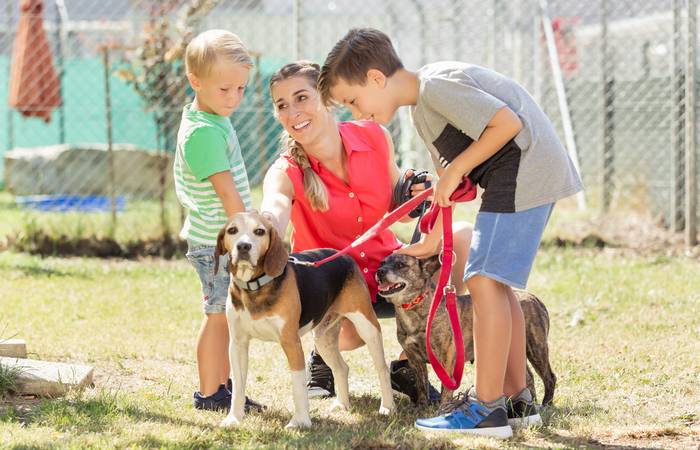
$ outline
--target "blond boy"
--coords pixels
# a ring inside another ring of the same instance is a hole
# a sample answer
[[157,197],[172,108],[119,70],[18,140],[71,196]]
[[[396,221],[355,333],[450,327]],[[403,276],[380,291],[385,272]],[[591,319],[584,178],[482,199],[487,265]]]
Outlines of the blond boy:
[[[222,30],[210,30],[197,35],[186,48],[186,75],[195,95],[194,101],[184,106],[177,141],[174,176],[177,198],[187,211],[187,217],[179,235],[188,242],[187,258],[197,271],[201,282],[204,317],[197,341],[197,363],[199,375],[199,391],[194,392],[194,408],[213,410],[228,410],[231,399],[229,375],[228,342],[229,338],[225,310],[229,276],[226,270],[214,271],[214,254],[218,232],[232,215],[250,208],[251,202],[249,183],[237,136],[229,118],[241,103],[252,65],[252,60],[241,40],[233,33]],[[258,404],[247,399],[246,408],[261,408]],[[225,255],[220,262],[220,267],[228,267]]]

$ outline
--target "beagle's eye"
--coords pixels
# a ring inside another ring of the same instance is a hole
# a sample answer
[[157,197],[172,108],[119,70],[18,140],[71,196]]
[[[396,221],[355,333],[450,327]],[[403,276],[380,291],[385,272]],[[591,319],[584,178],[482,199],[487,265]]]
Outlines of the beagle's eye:
[[263,228],[258,228],[254,230],[254,234],[257,236],[263,236],[265,233],[265,229]]
[[238,228],[234,226],[227,229],[227,234],[231,234],[232,235],[237,233],[238,232]]

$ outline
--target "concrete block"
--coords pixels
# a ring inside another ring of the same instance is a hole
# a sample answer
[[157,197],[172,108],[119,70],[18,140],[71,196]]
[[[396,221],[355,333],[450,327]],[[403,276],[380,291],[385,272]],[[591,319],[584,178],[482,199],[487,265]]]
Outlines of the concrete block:
[[24,394],[29,394],[52,397],[64,395],[69,389],[92,384],[94,370],[92,366],[45,361],[16,358],[0,357],[0,365],[7,367],[19,367],[21,371],[19,378],[19,391]]
[[20,339],[0,339],[0,356],[19,358],[27,358],[27,353],[26,344],[24,340]]
[[[15,195],[21,196],[36,195],[107,195],[111,194],[110,162],[109,153],[105,144],[88,144],[74,145],[63,144],[43,147],[23,148],[15,148],[6,152],[4,156],[5,173],[4,178],[7,190]],[[115,194],[128,196],[135,199],[158,198],[161,191],[171,192],[173,188],[172,171],[172,155],[141,149],[131,144],[114,144],[113,150]]]

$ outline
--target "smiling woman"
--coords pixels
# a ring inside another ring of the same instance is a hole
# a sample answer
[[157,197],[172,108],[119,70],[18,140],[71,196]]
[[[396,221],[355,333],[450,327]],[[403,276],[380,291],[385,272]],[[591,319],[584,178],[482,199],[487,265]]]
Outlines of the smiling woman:
[[[286,149],[264,176],[262,209],[283,236],[291,219],[292,226],[291,243],[293,252],[319,248],[343,249],[380,220],[392,207],[392,193],[401,176],[395,161],[392,141],[388,132],[373,120],[337,122],[333,111],[325,106],[317,89],[320,67],[310,62],[301,61],[285,65],[271,77],[270,89],[277,119],[285,129],[284,142]],[[391,230],[387,229],[348,253],[358,265],[368,285],[375,307],[393,310],[382,297],[374,275],[382,259],[403,246]],[[310,396],[334,396],[333,375],[318,354],[312,352],[310,364],[311,377],[308,386]],[[455,224],[455,248],[463,249],[455,265],[453,279],[459,290],[463,291],[462,276],[472,229],[467,223]],[[395,361],[392,365],[392,382],[395,389],[410,394],[415,376],[405,364]],[[351,350],[364,345],[351,323],[344,323],[338,344],[341,350]],[[439,250],[439,241],[432,247],[426,242],[425,253],[436,254]],[[423,183],[412,186],[413,196],[426,188]]]

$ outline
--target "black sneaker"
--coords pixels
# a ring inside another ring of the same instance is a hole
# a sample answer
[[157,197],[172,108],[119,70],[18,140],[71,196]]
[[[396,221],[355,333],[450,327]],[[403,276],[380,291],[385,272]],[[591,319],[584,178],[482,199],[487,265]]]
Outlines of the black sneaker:
[[[268,408],[267,407],[253,400],[246,396],[245,399],[244,410],[246,413],[253,412],[260,412]],[[225,388],[230,392],[232,392],[232,380],[229,378],[227,381]],[[222,387],[225,385],[219,385]]]
[[[393,360],[390,365],[390,374],[392,389],[397,393],[407,395],[415,405],[418,403],[418,395],[416,387],[416,376],[415,372],[409,365],[407,360]],[[429,382],[428,387],[428,404],[434,404],[439,403],[441,395]]]
[[307,389],[309,398],[326,398],[335,396],[334,383],[334,378],[330,368],[316,351],[312,349],[308,363],[308,374]]
[[525,427],[541,425],[542,422],[537,405],[533,401],[532,396],[528,388],[525,388],[516,396],[506,399],[506,403],[508,422],[511,427]]
[[193,398],[193,406],[197,409],[216,411],[227,411],[230,409],[231,399],[231,393],[224,385],[220,385],[218,390],[210,396],[203,397],[199,391],[194,393]]

